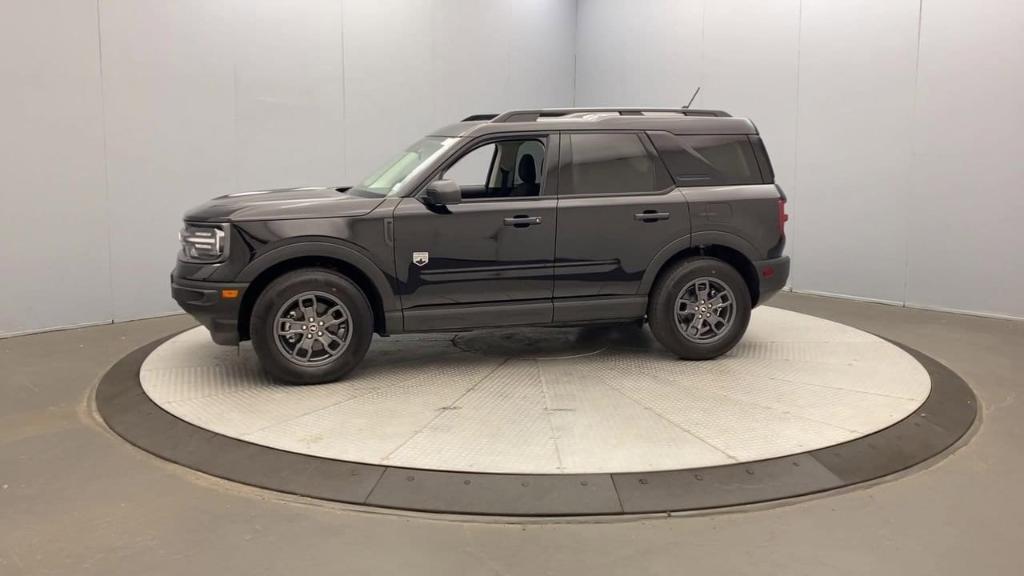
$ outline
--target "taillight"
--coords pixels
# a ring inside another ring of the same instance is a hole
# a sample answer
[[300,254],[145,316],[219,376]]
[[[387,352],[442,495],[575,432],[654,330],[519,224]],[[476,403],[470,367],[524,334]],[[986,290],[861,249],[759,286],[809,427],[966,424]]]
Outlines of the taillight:
[[785,210],[786,199],[780,198],[777,203],[778,209],[778,223],[779,231],[781,236],[785,236],[785,223],[788,221],[789,217]]

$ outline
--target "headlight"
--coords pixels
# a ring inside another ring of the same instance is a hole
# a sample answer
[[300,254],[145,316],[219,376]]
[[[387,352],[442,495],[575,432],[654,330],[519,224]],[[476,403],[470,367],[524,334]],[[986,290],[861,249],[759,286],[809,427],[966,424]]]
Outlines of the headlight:
[[179,233],[179,239],[181,243],[183,259],[187,261],[200,262],[216,262],[222,259],[226,251],[227,237],[226,225],[184,223],[184,227]]

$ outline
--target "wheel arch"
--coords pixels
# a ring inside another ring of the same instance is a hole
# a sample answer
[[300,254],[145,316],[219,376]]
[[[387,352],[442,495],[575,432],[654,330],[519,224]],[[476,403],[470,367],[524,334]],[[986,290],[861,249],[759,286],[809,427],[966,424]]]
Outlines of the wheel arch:
[[641,281],[640,293],[648,294],[659,277],[674,264],[683,260],[697,256],[706,256],[716,258],[729,264],[739,272],[747,285],[750,294],[752,306],[756,306],[760,297],[759,281],[754,263],[758,258],[753,246],[737,236],[721,233],[698,233],[668,245],[655,257]]
[[275,279],[286,273],[303,268],[319,267],[336,271],[353,281],[362,291],[369,301],[374,318],[374,331],[383,334],[400,331],[401,327],[392,325],[401,320],[390,313],[398,309],[392,288],[384,274],[370,259],[351,248],[333,243],[316,241],[293,244],[272,250],[250,263],[239,276],[239,280],[249,284],[243,295],[239,310],[238,329],[240,340],[249,339],[251,314],[256,301],[265,288]]

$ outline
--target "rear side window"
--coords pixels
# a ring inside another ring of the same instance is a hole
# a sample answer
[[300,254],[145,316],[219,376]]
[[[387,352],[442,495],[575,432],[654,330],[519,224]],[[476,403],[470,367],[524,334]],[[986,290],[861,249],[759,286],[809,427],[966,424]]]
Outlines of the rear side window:
[[648,193],[660,191],[671,186],[670,180],[657,158],[637,133],[576,133],[563,135],[562,168],[559,185],[560,195],[603,195]]
[[714,186],[760,184],[764,182],[751,142],[745,135],[676,135],[665,132],[649,133],[653,143],[664,160],[676,184],[680,186]]

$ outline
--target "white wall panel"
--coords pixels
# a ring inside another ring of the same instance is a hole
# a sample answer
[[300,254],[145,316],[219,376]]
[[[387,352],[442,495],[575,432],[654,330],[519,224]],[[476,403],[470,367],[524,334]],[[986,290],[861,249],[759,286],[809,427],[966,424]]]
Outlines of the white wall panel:
[[908,213],[909,237],[908,303],[1024,317],[1024,113],[1024,4],[1016,0],[987,0],[981,1],[927,0],[922,15],[921,47],[915,132],[915,181]]
[[4,2],[0,9],[0,184],[0,334],[103,321],[110,318],[110,289],[108,269],[106,196],[103,149],[102,108],[96,4],[91,2],[68,3],[55,0],[28,2]]
[[233,5],[226,0],[186,0],[167,3],[159,0],[111,0],[101,3],[101,29],[109,178],[111,257],[115,321],[175,311],[177,307],[170,298],[168,277],[177,247],[176,234],[181,225],[181,214],[188,208],[211,197],[236,190],[234,59],[232,36]]
[[576,31],[576,2],[556,0],[503,0],[505,4],[503,13],[508,15],[507,23],[503,28],[501,36],[508,39],[509,45],[504,57],[508,64],[509,78],[502,103],[503,107],[555,107],[572,105],[574,97],[574,72]]
[[442,124],[456,121],[474,112],[485,112],[503,103],[511,85],[511,62],[520,55],[512,53],[512,41],[502,32],[515,30],[510,1],[477,2],[472,0],[434,0],[430,10],[430,30],[439,32],[431,43],[430,56],[431,81],[424,87],[433,101],[435,121]]
[[643,0],[627,2],[616,0],[583,0],[578,5],[576,76],[576,104],[582,106],[621,105],[681,106],[686,103],[700,82],[700,72],[703,19],[703,2],[699,0]]
[[793,286],[808,290],[848,294],[901,303],[904,296],[907,233],[905,223],[908,193],[912,182],[910,171],[918,15],[918,0],[862,0],[839,3],[831,0],[804,0],[802,12],[796,190],[800,201],[794,203],[794,227],[805,241],[796,245]]
[[397,151],[395,147],[407,144],[437,128],[474,113],[499,112],[513,107],[566,106],[572,102],[574,3],[562,0],[507,0],[484,2],[469,0],[435,0],[422,2],[359,0],[344,1],[345,94],[348,173],[350,182],[361,178]]
[[472,0],[435,0],[432,11],[433,29],[441,32],[434,41],[431,64],[436,82],[432,90],[438,119],[443,123],[456,121],[471,113],[498,112],[515,107],[568,106],[572,100],[575,12],[573,3],[548,0],[503,0],[487,2]]
[[277,187],[344,184],[344,160],[342,6],[341,0],[235,0],[235,101],[237,120],[236,152],[238,188],[244,190]]
[[[432,93],[439,81],[433,74],[431,65],[432,37],[431,2],[410,3],[398,0],[346,0],[344,4],[345,116],[347,183],[353,184],[405,146],[437,126]],[[454,27],[449,33],[458,33]]]

